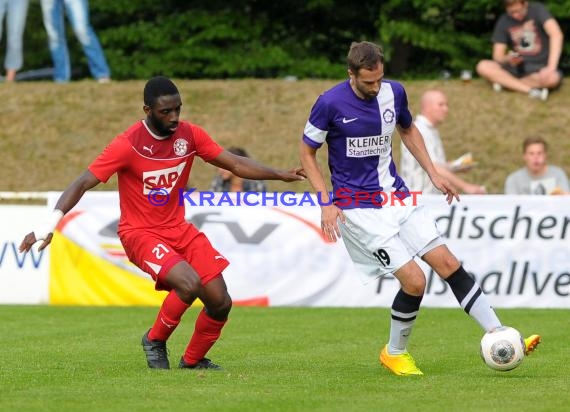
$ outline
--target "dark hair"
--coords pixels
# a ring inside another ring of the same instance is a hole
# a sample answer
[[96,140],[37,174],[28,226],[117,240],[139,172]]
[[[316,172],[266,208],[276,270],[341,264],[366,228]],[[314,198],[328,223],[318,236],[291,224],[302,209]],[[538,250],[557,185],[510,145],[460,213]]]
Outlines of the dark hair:
[[249,157],[249,156],[246,150],[240,147],[237,147],[233,146],[229,148],[226,150],[236,155],[244,157]]
[[548,145],[547,143],[542,137],[538,136],[531,136],[526,138],[523,142],[522,149],[525,154],[527,147],[533,144],[542,144],[544,148],[545,153],[548,149]]
[[152,107],[153,105],[159,97],[167,95],[174,95],[179,94],[178,89],[170,79],[164,76],[158,76],[152,78],[148,80],[144,88],[143,97],[145,105]]
[[375,69],[378,65],[384,63],[384,55],[381,47],[373,43],[365,41],[360,42],[354,42],[351,44],[347,59],[348,68],[356,75],[360,69],[365,68],[363,69],[371,70]]
[[504,6],[507,7],[508,7],[514,4],[519,3],[527,3],[527,0],[504,0]]

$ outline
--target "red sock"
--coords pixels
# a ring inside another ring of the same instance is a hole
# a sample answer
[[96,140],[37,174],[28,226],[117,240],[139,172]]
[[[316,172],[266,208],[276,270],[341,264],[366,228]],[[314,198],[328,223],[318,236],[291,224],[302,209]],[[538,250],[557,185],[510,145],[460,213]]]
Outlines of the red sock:
[[185,362],[188,364],[193,365],[205,357],[206,354],[218,339],[221,333],[221,331],[227,320],[221,321],[214,320],[206,314],[205,310],[202,310],[199,314],[196,321],[193,335],[187,347],[183,357]]
[[162,305],[156,320],[149,333],[148,338],[151,340],[166,341],[178,325],[183,315],[190,305],[183,302],[172,289],[165,299]]

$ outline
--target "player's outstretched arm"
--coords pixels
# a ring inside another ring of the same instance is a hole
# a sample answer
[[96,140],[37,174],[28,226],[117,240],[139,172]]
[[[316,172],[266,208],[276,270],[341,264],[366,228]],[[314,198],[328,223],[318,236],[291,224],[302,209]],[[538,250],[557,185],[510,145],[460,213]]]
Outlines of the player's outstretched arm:
[[77,204],[85,192],[100,183],[100,182],[88,169],[66,189],[59,198],[54,210],[42,226],[27,234],[24,238],[19,247],[19,252],[26,252],[30,250],[33,244],[40,240],[44,240],[37,251],[41,251],[51,243],[53,232],[55,228],[63,216]]
[[301,167],[284,170],[275,169],[264,165],[250,158],[237,155],[225,150],[209,163],[217,167],[225,169],[242,178],[256,180],[279,180],[289,182],[304,180],[306,176]]

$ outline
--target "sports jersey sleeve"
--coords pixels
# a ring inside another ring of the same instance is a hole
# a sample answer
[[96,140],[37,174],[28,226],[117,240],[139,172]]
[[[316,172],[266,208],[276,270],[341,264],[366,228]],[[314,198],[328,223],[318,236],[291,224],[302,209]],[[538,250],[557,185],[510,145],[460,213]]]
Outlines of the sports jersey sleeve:
[[329,115],[329,109],[322,94],[317,100],[313,106],[308,120],[305,126],[303,137],[303,141],[308,145],[316,149],[322,146],[326,139],[328,133]]
[[407,129],[412,125],[413,119],[411,112],[409,111],[407,95],[402,85],[398,83],[394,84],[395,107],[398,114],[397,122],[402,128]]
[[222,153],[223,149],[220,145],[211,138],[207,132],[198,126],[192,125],[192,131],[196,146],[196,154],[206,162],[214,159]]
[[106,183],[113,174],[124,167],[128,163],[129,155],[131,151],[131,146],[127,138],[123,135],[119,135],[101,152],[88,168],[95,176],[99,181]]

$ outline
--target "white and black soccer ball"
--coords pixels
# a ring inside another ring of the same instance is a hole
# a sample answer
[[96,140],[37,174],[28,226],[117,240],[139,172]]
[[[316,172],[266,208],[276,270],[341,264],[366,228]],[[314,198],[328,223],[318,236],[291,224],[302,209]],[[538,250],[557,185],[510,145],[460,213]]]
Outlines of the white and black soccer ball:
[[511,327],[503,326],[486,333],[481,339],[480,350],[481,357],[490,368],[499,371],[508,371],[513,369],[520,365],[524,359],[525,355],[525,346],[523,338],[519,331]]

